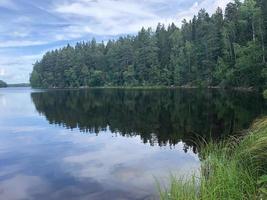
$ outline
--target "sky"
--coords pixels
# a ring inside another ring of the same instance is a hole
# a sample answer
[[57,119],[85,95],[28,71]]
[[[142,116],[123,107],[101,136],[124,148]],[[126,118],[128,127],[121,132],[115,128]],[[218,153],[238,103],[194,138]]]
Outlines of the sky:
[[61,47],[69,43],[74,44],[79,41],[86,41],[94,38],[98,41],[106,41],[109,39],[115,39],[119,36],[130,34],[135,34],[143,27],[156,27],[159,22],[167,24],[174,22],[178,27],[183,19],[189,20],[202,8],[206,9],[208,13],[213,13],[217,7],[223,8],[232,0],[0,0],[0,80],[4,80],[8,83],[25,83],[29,82],[29,76],[36,61],[41,59],[43,54],[47,51]]

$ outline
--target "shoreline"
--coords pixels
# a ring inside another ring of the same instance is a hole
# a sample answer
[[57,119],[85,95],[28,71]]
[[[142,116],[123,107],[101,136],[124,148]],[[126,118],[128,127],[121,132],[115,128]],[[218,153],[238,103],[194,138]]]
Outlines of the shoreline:
[[71,89],[75,90],[84,89],[123,89],[132,90],[130,89],[137,90],[144,90],[151,89],[155,90],[160,89],[204,89],[202,90],[208,89],[212,89],[231,90],[237,91],[252,92],[256,92],[260,90],[252,87],[228,87],[228,88],[217,86],[198,87],[196,86],[104,86],[99,87],[67,87],[59,88],[61,87],[45,88],[37,88],[31,87],[32,89],[36,89],[55,90],[66,90]]
[[200,175],[194,175],[180,178],[171,176],[169,186],[164,188],[159,185],[160,200],[167,200],[171,199],[175,200],[184,199],[205,200],[226,199],[243,199],[243,197],[247,197],[246,199],[267,199],[267,162],[266,158],[267,142],[267,117],[262,117],[254,122],[248,130],[244,130],[242,135],[237,135],[234,137],[229,138],[219,143],[212,142],[205,143],[201,145],[200,156],[202,158],[201,162]]

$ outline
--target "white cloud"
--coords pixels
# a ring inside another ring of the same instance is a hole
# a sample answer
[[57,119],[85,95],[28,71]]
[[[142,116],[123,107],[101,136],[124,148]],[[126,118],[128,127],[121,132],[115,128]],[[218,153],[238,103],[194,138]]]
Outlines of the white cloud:
[[4,76],[5,74],[5,69],[1,68],[0,69],[0,76]]
[[22,37],[20,38],[28,36],[30,34],[26,32],[16,31],[15,31],[11,34],[13,34],[13,36],[18,37]]
[[32,19],[30,17],[24,16],[19,16],[19,17],[14,19],[14,22],[18,23],[22,23],[27,22],[27,23],[32,22]]
[[47,44],[47,42],[45,41],[31,40],[33,41],[29,40],[10,40],[6,41],[1,41],[0,46],[0,48],[11,47],[20,47],[31,46],[40,45]]
[[[70,2],[63,4],[59,4],[55,5],[55,12],[62,14],[67,19],[71,20],[75,20],[75,26],[69,27],[64,30],[69,34],[70,32],[77,34],[77,33],[86,34],[89,32],[95,34],[101,35],[102,34],[110,34],[114,35],[126,33],[130,33],[137,32],[141,25],[143,22],[143,24],[150,21],[154,26],[156,19],[157,21],[161,20],[159,16],[154,13],[152,9],[148,7],[145,3],[141,3],[137,1],[128,1],[130,0],[122,1],[107,0],[97,1],[89,1],[81,0],[74,2]],[[151,24],[149,22],[149,27]]]
[[[179,25],[184,18],[188,20],[192,18],[202,8],[206,9],[211,14],[219,7],[224,8],[231,0],[199,0],[194,3],[188,4],[189,7],[177,9],[173,8],[167,6],[175,4],[172,0],[167,1],[161,0],[150,0],[142,1],[138,0],[134,1],[126,0],[105,0],[97,1],[80,0],[76,1],[68,1],[62,4],[57,2],[54,6],[55,7],[54,11],[66,19],[72,21],[75,25],[70,28],[66,28],[62,34],[70,35],[74,32],[74,35],[85,35],[89,32],[93,34],[103,35],[104,34],[113,35],[135,33],[142,27],[150,27],[154,28],[157,24],[159,22],[168,24],[173,22]],[[159,9],[165,7],[169,9],[169,14],[163,14]],[[179,1],[181,3],[185,3],[185,1]],[[176,1],[177,5],[180,3]]]
[[232,0],[204,0],[200,2],[199,1],[195,2],[191,7],[183,11],[178,13],[177,15],[177,19],[179,19],[179,23],[177,24],[181,24],[182,19],[191,20],[194,15],[197,15],[199,10],[201,9],[205,9],[209,14],[213,14],[218,7],[220,7],[223,9],[225,8],[228,3],[234,1]]
[[127,0],[125,1],[105,0],[97,1],[93,1],[79,0],[81,1],[73,2],[68,4],[58,5],[56,7],[56,11],[61,13],[68,14],[87,16],[89,16],[100,20],[110,18],[118,18],[123,16],[123,15],[127,16],[131,15],[141,17],[154,17],[156,16],[150,9],[145,6],[145,4],[141,4],[137,1],[131,1]]
[[0,56],[0,80],[3,80],[8,83],[17,83],[28,82],[29,80],[29,74],[31,73],[33,65],[36,61],[42,57],[43,53],[42,54],[21,56],[3,55]]
[[17,7],[15,3],[11,0],[0,0],[0,7],[2,7],[10,9],[17,9]]

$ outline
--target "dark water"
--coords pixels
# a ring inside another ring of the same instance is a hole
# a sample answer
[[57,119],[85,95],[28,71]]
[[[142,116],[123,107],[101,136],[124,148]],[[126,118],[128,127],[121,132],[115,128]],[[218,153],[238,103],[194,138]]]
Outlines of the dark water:
[[25,88],[0,89],[0,199],[6,200],[25,199],[51,200],[88,199],[92,200],[105,199],[158,199],[155,183],[155,177],[163,183],[167,182],[170,171],[180,177],[196,172],[199,167],[198,149],[195,143],[200,138],[219,140],[248,127],[254,119],[266,113],[266,103],[261,96],[254,93],[236,92],[227,92],[212,90],[114,90],[58,90],[50,91],[32,90]]

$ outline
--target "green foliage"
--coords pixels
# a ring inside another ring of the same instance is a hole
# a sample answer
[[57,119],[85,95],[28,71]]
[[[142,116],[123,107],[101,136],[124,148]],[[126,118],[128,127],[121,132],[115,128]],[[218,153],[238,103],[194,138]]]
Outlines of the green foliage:
[[7,87],[8,86],[4,81],[0,80],[0,88]]
[[250,41],[246,46],[241,46],[237,45],[235,46],[236,52],[236,61],[235,68],[239,70],[234,70],[234,78],[237,86],[238,85],[242,85],[247,87],[252,86],[256,87],[259,84],[263,84],[261,77],[262,65],[261,51],[259,45],[255,42]]
[[165,188],[165,189],[162,188],[159,182],[158,185],[160,195],[160,199],[165,200],[197,200],[198,198],[197,190],[198,186],[198,179],[194,176],[193,175],[191,180],[190,178],[191,181],[186,181],[187,178],[182,178],[178,179],[178,178],[172,175],[171,174],[170,181],[171,183],[169,188],[171,188],[169,190]]
[[267,91],[266,89],[263,93],[264,98],[267,99]]
[[[224,200],[232,199],[236,200],[251,199],[266,199],[266,187],[267,181],[266,177],[267,173],[267,162],[266,158],[267,154],[267,119],[265,118],[255,123],[247,135],[242,138],[235,138],[219,143],[210,143],[203,146],[200,153],[202,160],[201,172],[199,177],[194,176],[185,180],[182,180],[171,178],[171,183],[170,188],[162,192],[161,193],[161,199],[169,199],[176,200],[180,199],[211,200],[215,200],[220,199]],[[185,191],[190,194],[189,198],[184,195]]]
[[61,49],[47,52],[40,61],[35,63],[30,82],[33,87],[54,88],[76,87],[123,86],[196,86],[205,87],[210,86],[237,87],[245,87],[262,88],[267,85],[267,67],[266,63],[267,35],[267,3],[263,0],[246,0],[242,3],[237,0],[226,5],[225,14],[220,7],[211,17],[203,8],[191,21],[183,20],[181,29],[172,24],[167,27],[159,23],[155,31],[150,28],[146,29],[142,28],[136,36],[120,37],[117,41],[111,40],[106,43],[97,43],[95,39],[91,41],[77,43],[74,47],[69,45]]
[[266,199],[267,197],[267,175],[262,175],[264,176],[261,176],[258,182],[257,182],[260,188],[259,190],[260,192],[260,196],[262,199]]

